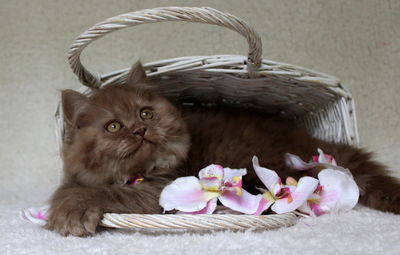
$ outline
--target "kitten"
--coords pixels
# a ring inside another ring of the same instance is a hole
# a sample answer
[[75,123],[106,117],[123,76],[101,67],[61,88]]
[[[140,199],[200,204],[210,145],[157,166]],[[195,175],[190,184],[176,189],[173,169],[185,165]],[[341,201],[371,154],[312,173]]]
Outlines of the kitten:
[[[260,158],[260,164],[278,171],[280,176],[284,178],[288,176],[299,177],[300,173],[284,166],[284,154],[288,152],[298,155],[304,160],[311,158],[319,148],[335,157],[339,165],[350,169],[358,185],[364,193],[359,202],[366,205],[384,211],[400,213],[400,183],[389,175],[384,166],[371,160],[371,155],[351,146],[333,144],[310,137],[305,130],[291,122],[250,110],[242,110],[219,107],[210,108],[173,106],[169,101],[153,93],[142,67],[139,62],[132,68],[125,85],[107,87],[96,91],[88,97],[71,90],[62,91],[62,103],[66,127],[63,150],[64,168],[65,175],[63,183],[57,190],[51,200],[50,216],[46,228],[55,230],[61,234],[82,236],[94,233],[104,212],[125,213],[162,213],[158,202],[160,192],[165,185],[179,176],[196,175],[200,169],[212,163],[238,168],[248,168],[248,174],[244,179],[245,188],[250,191],[262,185],[252,170],[251,159],[254,154]],[[145,182],[132,186],[129,181],[138,176],[143,177]]]
[[[66,129],[63,146],[64,178],[62,185],[57,189],[50,202],[49,220],[46,228],[53,229],[63,235],[70,234],[80,236],[87,235],[94,232],[104,212],[127,213],[162,213],[158,201],[162,188],[171,180],[179,175],[178,170],[186,157],[189,146],[189,136],[184,122],[179,111],[164,98],[154,95],[144,88],[144,72],[140,65],[133,68],[126,85],[110,87],[98,90],[88,97],[71,90],[62,91],[62,104]],[[144,178],[144,182],[137,185],[130,184],[135,177]]]

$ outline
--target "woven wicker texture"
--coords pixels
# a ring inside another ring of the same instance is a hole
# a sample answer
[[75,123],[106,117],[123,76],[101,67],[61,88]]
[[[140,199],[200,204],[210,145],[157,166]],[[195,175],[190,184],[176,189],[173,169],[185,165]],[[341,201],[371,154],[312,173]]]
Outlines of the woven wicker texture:
[[102,221],[102,225],[107,227],[120,228],[149,229],[179,229],[202,230],[222,230],[226,229],[235,230],[260,229],[276,229],[276,228],[292,226],[296,223],[297,219],[296,215],[292,213],[289,213],[277,215],[263,215],[259,216],[247,215],[233,215],[229,214],[223,215],[219,214],[215,215],[176,215],[168,214],[164,215],[144,214],[112,214],[106,213]]
[[[168,21],[185,21],[212,24],[232,29],[246,38],[249,45],[248,56],[229,55],[191,56],[162,60],[144,64],[147,74],[158,87],[158,92],[170,99],[186,103],[200,102],[204,104],[227,104],[239,107],[249,107],[280,115],[285,118],[295,119],[300,125],[304,125],[312,136],[328,141],[351,144],[358,143],[358,135],[354,105],[351,94],[345,89],[337,78],[332,76],[297,66],[272,61],[261,58],[262,51],[260,38],[255,31],[238,18],[211,8],[177,7],[166,7],[132,12],[114,17],[97,24],[80,35],[72,45],[68,55],[69,61],[73,71],[87,88],[80,91],[90,93],[92,89],[111,85],[124,83],[129,69],[120,70],[97,77],[91,74],[81,63],[80,56],[83,50],[92,42],[108,33],[124,28],[141,24]],[[271,228],[293,224],[293,214],[262,216],[232,215],[127,215],[106,214],[102,225],[123,228],[164,228],[221,229]],[[61,147],[64,132],[64,122],[60,106],[56,113],[58,141]]]

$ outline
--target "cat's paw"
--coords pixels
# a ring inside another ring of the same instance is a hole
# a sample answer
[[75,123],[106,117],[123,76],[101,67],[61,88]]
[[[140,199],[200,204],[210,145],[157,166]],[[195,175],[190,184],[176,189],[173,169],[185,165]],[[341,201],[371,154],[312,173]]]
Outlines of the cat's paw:
[[101,219],[102,213],[100,209],[96,207],[80,208],[64,208],[62,207],[51,211],[48,221],[44,228],[55,231],[64,236],[70,235],[79,236],[87,236],[95,233]]

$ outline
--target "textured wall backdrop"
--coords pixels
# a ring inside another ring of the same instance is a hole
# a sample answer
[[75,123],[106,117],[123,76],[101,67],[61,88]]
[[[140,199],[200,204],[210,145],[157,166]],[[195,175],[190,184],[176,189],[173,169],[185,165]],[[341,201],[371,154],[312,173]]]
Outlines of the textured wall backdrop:
[[[74,1],[50,0],[0,0],[0,183],[0,193],[1,203],[17,200],[31,204],[43,202],[56,186],[60,165],[54,131],[54,112],[58,102],[61,89],[76,88],[80,85],[67,64],[66,53],[74,38],[88,27],[109,17],[134,10],[163,6],[208,6],[229,12],[245,20],[261,34],[264,46],[264,58],[299,65],[337,76],[352,92],[356,101],[361,145],[376,153],[379,160],[387,164],[400,175],[400,145],[400,1],[353,0],[319,1],[314,0],[268,1],[202,1],[120,0],[116,1],[96,0]],[[83,55],[83,62],[92,70],[102,73],[126,67],[139,57],[144,62],[179,56],[217,54],[246,54],[246,41],[233,32],[207,25],[172,23],[146,25],[117,32],[93,43]]]

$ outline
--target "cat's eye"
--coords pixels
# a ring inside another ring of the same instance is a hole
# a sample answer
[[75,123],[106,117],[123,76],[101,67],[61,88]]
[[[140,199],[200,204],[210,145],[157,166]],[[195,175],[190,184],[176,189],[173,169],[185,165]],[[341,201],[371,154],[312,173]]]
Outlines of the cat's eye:
[[151,119],[155,116],[154,115],[153,111],[149,108],[145,108],[143,109],[142,109],[140,113],[140,117],[145,120],[147,119]]
[[113,133],[118,131],[122,128],[122,124],[120,122],[116,121],[112,121],[107,124],[106,125],[106,130],[109,132]]

